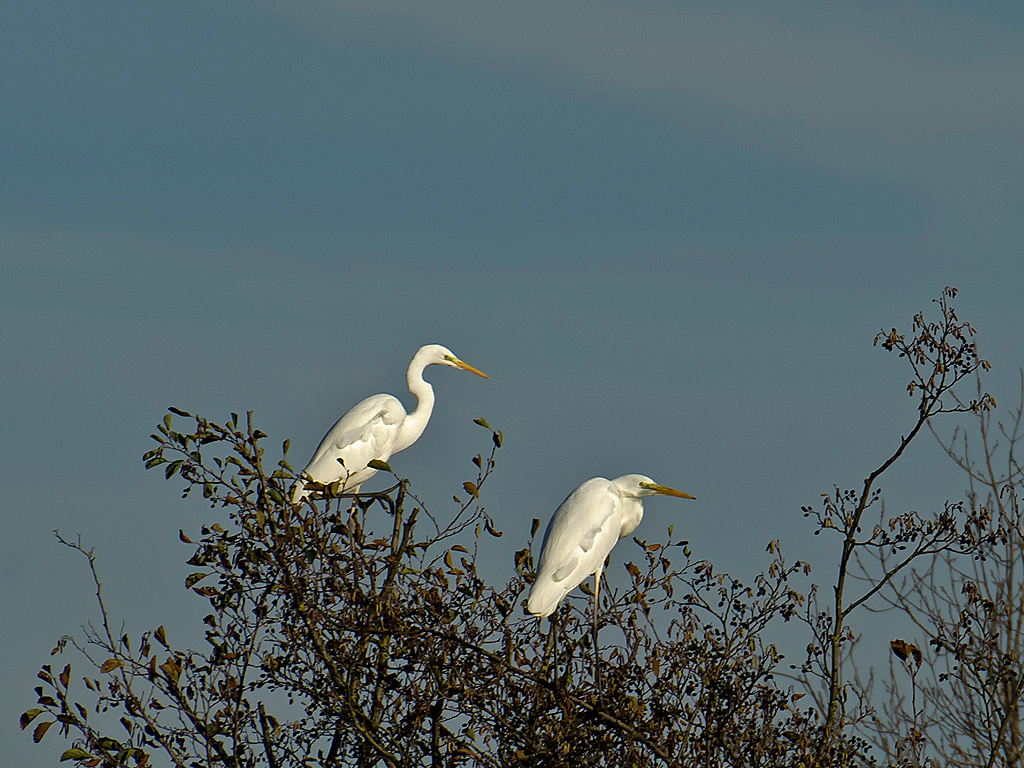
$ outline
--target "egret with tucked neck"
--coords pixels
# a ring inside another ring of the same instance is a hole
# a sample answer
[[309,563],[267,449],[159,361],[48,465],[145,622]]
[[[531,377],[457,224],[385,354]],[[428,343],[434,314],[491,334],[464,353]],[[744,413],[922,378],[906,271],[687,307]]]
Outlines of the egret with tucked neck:
[[590,575],[594,575],[593,614],[593,630],[595,661],[595,677],[599,678],[597,634],[600,577],[607,557],[619,539],[632,533],[643,519],[643,497],[663,495],[694,499],[691,495],[656,483],[646,475],[630,474],[611,480],[599,477],[586,481],[570,494],[555,512],[545,532],[537,573],[527,601],[527,611],[542,618],[553,613],[564,598]]
[[309,497],[308,480],[326,485],[341,481],[339,493],[354,494],[377,470],[367,465],[373,460],[387,461],[391,456],[409,447],[422,435],[430,418],[435,400],[432,386],[423,377],[423,370],[430,365],[443,365],[471,372],[485,378],[490,377],[461,360],[443,345],[430,344],[420,348],[414,356],[407,370],[407,382],[410,392],[417,397],[417,406],[412,413],[407,413],[399,400],[390,394],[379,394],[366,398],[341,417],[327,433],[300,476],[291,496],[294,503]]

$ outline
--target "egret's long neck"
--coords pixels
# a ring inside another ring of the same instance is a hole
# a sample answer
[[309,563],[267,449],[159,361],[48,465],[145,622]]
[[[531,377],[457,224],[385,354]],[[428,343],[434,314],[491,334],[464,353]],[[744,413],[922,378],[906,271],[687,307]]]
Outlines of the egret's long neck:
[[634,497],[623,497],[621,502],[622,506],[621,522],[619,538],[627,536],[633,532],[641,522],[643,515],[642,499]]
[[410,391],[417,399],[417,407],[407,415],[405,420],[395,448],[396,453],[414,443],[423,434],[431,415],[435,400],[433,388],[423,377],[423,372],[427,364],[416,357],[411,362],[407,372],[407,384]]

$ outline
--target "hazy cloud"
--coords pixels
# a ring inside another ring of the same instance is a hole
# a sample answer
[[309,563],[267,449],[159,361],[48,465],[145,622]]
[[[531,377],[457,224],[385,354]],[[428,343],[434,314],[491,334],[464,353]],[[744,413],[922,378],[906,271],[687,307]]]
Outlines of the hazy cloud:
[[498,4],[462,1],[412,4],[397,2],[338,3],[313,0],[265,5],[309,34],[345,43],[414,49],[436,57],[529,74],[555,89],[575,92],[579,97],[613,101],[677,121],[703,136],[714,135],[725,145],[766,150],[848,177],[868,177],[909,185],[917,194],[941,200],[948,211],[959,211],[969,189],[974,213],[1005,216],[1007,192],[1018,192],[1022,158],[1019,136],[1024,124],[1024,37],[1018,31],[959,12],[899,4],[880,5],[716,4],[713,9],[678,3],[506,2]]

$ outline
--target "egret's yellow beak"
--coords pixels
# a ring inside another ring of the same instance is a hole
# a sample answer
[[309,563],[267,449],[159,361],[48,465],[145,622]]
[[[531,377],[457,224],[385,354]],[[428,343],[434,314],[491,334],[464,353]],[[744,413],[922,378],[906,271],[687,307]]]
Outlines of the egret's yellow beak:
[[452,363],[458,368],[475,374],[484,378],[489,379],[488,375],[457,358],[453,358]]
[[652,483],[651,484],[643,483],[644,487],[654,491],[658,494],[690,499],[697,499],[694,496],[668,487]]

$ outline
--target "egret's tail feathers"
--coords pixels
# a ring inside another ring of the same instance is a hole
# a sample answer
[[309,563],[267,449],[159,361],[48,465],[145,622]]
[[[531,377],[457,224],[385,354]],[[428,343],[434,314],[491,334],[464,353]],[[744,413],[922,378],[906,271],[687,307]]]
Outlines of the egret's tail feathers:
[[528,612],[541,618],[547,617],[554,612],[567,593],[556,584],[550,583],[541,584],[536,582],[532,587],[527,603]]

